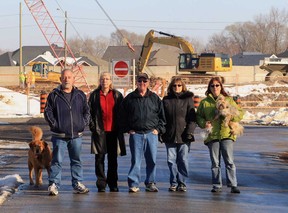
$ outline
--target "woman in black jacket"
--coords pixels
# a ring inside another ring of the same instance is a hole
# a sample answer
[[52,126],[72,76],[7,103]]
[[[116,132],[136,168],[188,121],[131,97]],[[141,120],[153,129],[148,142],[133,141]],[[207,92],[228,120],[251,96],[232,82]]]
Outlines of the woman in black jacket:
[[[119,107],[123,99],[123,95],[118,91],[112,88],[112,83],[111,74],[107,72],[102,72],[100,78],[100,86],[92,92],[89,99],[89,104],[91,117],[89,127],[92,133],[91,140],[91,153],[95,155],[95,173],[97,178],[96,185],[98,189],[98,192],[105,192],[106,185],[108,185],[111,192],[118,192],[118,174],[117,170],[118,166],[117,159],[119,149],[121,156],[126,155],[125,143],[123,134],[119,133],[117,116],[118,116]],[[107,178],[105,174],[105,154],[107,154],[108,163]]]
[[170,184],[169,191],[180,191],[184,192],[187,190],[186,185],[186,179],[188,176],[188,155],[190,148],[190,143],[194,141],[194,136],[193,136],[196,125],[196,116],[193,99],[193,93],[188,91],[185,84],[181,78],[174,77],[168,87],[168,95],[163,98],[163,102],[166,119],[166,132],[162,135],[162,139],[166,146],[167,150],[167,161],[170,172]]

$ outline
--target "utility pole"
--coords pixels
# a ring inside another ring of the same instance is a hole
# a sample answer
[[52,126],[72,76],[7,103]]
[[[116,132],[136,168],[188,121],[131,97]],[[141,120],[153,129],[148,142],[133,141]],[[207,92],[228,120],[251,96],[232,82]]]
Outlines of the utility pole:
[[[19,51],[20,49],[19,58],[19,75],[18,79],[20,79],[20,75],[23,75],[23,62],[22,58],[23,54],[22,45],[22,4],[20,1],[19,10]],[[29,84],[28,84],[26,89],[27,101],[27,115],[31,114],[30,113],[30,95],[29,97],[30,89]],[[26,87],[26,80],[24,84]]]
[[22,67],[22,62],[23,64],[22,59],[22,4],[20,1],[19,14],[19,48],[20,52],[19,59],[19,75],[23,72]]
[[64,64],[64,68],[66,68],[66,64],[67,54],[67,11],[65,11],[65,24],[64,39],[65,39],[64,46],[65,44],[64,51],[64,59],[65,63]]

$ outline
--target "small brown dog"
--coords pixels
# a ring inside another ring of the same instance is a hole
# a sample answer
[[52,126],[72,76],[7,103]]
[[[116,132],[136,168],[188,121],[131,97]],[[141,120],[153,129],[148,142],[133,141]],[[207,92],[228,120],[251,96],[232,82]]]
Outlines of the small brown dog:
[[238,122],[233,122],[231,121],[232,117],[240,115],[238,109],[234,106],[231,105],[226,101],[224,96],[220,95],[217,100],[216,103],[216,107],[218,112],[215,118],[216,119],[218,119],[220,115],[224,117],[224,123],[227,128],[229,126],[231,130],[231,134],[233,135],[240,136],[242,135],[244,131],[244,127]]
[[36,126],[33,126],[29,129],[32,134],[32,140],[29,144],[30,150],[29,148],[28,155],[28,165],[29,171],[30,185],[34,185],[33,177],[32,173],[34,168],[34,170],[36,183],[35,185],[38,186],[42,185],[43,181],[42,180],[42,169],[46,168],[49,177],[50,175],[50,169],[52,157],[52,153],[50,148],[48,144],[44,141],[42,140],[43,132],[41,128]]

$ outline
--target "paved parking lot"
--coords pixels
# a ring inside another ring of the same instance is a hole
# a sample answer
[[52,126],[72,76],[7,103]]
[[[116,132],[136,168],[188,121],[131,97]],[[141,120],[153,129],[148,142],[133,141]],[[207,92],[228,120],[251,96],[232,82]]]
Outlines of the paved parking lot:
[[[242,194],[231,194],[229,188],[224,187],[222,192],[216,195],[211,193],[211,181],[210,162],[207,148],[201,141],[198,128],[196,134],[197,143],[192,143],[190,157],[190,173],[188,183],[188,191],[184,193],[178,192],[168,192],[169,182],[169,173],[166,161],[166,151],[163,144],[159,144],[158,154],[157,185],[161,191],[157,193],[145,192],[144,184],[141,185],[141,192],[134,194],[129,193],[126,180],[130,164],[130,156],[129,147],[127,146],[127,156],[119,158],[119,186],[120,192],[114,193],[107,192],[99,194],[95,185],[94,162],[94,155],[90,155],[90,136],[88,131],[84,137],[83,155],[85,183],[90,189],[89,195],[78,195],[72,194],[72,188],[70,182],[70,172],[67,152],[65,160],[62,178],[62,186],[57,197],[48,196],[47,189],[47,175],[44,171],[44,185],[37,189],[29,185],[27,162],[27,150],[8,151],[17,155],[11,163],[0,169],[0,177],[10,174],[19,174],[25,182],[16,193],[7,200],[1,207],[1,212],[59,212],[63,211],[78,212],[190,212],[231,212],[235,213],[250,212],[286,212],[288,207],[288,167],[286,162],[279,159],[279,153],[287,151],[287,143],[288,127],[246,127],[244,136],[235,143],[235,160],[237,168],[239,187]],[[14,137],[29,137],[24,127],[37,123],[31,121],[25,124],[12,125],[10,128],[20,132]],[[48,140],[49,136],[48,128],[45,123],[39,123],[45,131],[44,135]],[[3,129],[9,129],[9,125],[0,125],[1,135],[3,135]],[[143,162],[143,176],[145,167]]]

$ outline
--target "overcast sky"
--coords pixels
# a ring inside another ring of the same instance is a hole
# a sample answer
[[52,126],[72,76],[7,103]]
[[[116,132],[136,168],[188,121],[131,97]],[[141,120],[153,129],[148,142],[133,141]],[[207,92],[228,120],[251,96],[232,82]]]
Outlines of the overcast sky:
[[[228,25],[237,22],[253,21],[256,16],[262,14],[268,14],[272,7],[279,9],[287,8],[288,4],[288,0],[216,0],[183,0],[179,1],[169,0],[122,0],[120,1],[114,0],[43,0],[46,6],[60,30],[64,31],[64,11],[66,11],[74,29],[68,21],[68,28],[67,32],[68,38],[73,37],[80,33],[82,38],[87,37],[103,36],[110,37],[110,33],[116,30],[103,11],[96,2],[98,1],[102,7],[118,28],[144,35],[151,29],[166,32],[180,36],[189,36],[206,42],[209,37],[214,33],[219,33]],[[19,46],[19,15],[20,1],[22,4],[22,36],[22,43],[24,46],[31,45],[47,45],[46,41],[35,22],[24,1],[17,0],[1,1],[0,14],[0,30],[1,38],[0,49],[11,50],[16,50]]]

